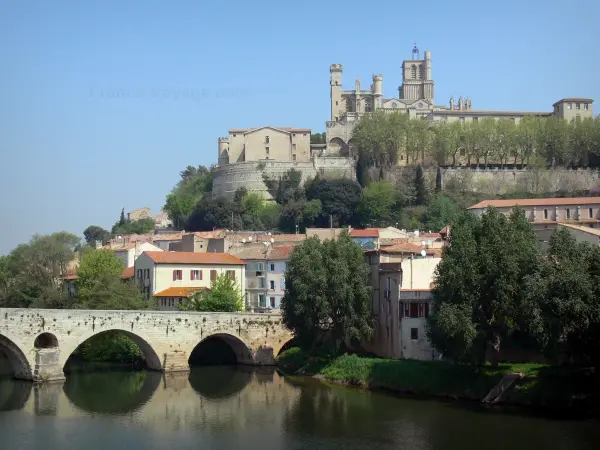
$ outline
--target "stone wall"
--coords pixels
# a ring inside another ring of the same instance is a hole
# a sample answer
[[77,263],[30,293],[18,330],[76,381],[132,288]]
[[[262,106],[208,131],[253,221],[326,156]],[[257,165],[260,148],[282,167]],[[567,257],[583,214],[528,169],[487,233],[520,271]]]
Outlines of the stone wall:
[[[561,191],[593,190],[600,187],[600,171],[593,169],[582,169],[574,170],[559,168],[553,170],[532,168],[532,169],[493,168],[483,169],[461,168],[442,168],[442,188],[458,192],[463,191],[467,192],[471,191],[487,194],[491,196],[517,192],[528,192],[534,194],[540,194]],[[414,183],[415,167],[397,167],[385,177],[391,181],[403,181],[407,183]],[[435,188],[437,168],[424,168],[426,183],[431,190]],[[371,170],[370,175],[376,180],[379,175],[379,170]]]
[[250,192],[258,193],[267,198],[271,198],[263,181],[263,172],[271,178],[278,178],[291,169],[302,171],[302,180],[305,181],[310,178],[314,178],[318,174],[324,177],[348,178],[355,179],[355,164],[353,158],[337,157],[315,157],[309,162],[285,162],[264,160],[260,162],[245,162],[218,167],[214,173],[212,195],[216,198],[220,197],[233,199],[235,191],[240,188],[245,188]]
[[195,346],[209,336],[218,336],[228,343],[236,355],[238,363],[252,365],[272,365],[279,351],[293,336],[283,325],[279,314],[223,313],[200,313],[156,311],[45,310],[27,309],[0,309],[0,347],[5,351],[18,378],[40,381],[50,381],[64,379],[63,368],[68,358],[80,344],[94,335],[109,330],[119,330],[123,332],[138,344],[145,356],[149,369],[164,371],[189,371],[188,359]]

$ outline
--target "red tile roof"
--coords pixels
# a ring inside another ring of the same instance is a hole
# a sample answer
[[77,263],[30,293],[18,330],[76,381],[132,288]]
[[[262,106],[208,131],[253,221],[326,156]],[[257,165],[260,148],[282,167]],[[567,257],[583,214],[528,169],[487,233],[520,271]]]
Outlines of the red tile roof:
[[380,253],[399,254],[403,253],[416,254],[420,254],[424,249],[427,255],[435,255],[433,256],[441,255],[442,249],[425,248],[418,245],[407,243],[398,244],[382,248]]
[[203,287],[171,287],[152,295],[155,297],[188,297],[196,292],[202,290],[207,289]]
[[142,253],[147,255],[153,262],[160,264],[190,264],[223,265],[244,265],[243,261],[232,255],[225,253],[220,253],[208,252],[204,253],[198,252],[175,252],[149,251]]
[[272,247],[271,251],[268,255],[268,260],[289,260],[293,251],[295,247],[293,246],[282,246],[280,247]]
[[350,233],[351,238],[352,237],[379,237],[379,229],[375,228],[369,228],[367,229],[352,229]]
[[600,204],[600,197],[575,197],[571,198],[549,198],[527,199],[492,200],[485,200],[474,205],[467,209],[483,209],[489,206],[493,206],[498,208],[518,206],[558,206],[579,205]]
[[134,267],[132,266],[127,268],[126,268],[121,275],[121,279],[126,279],[133,278],[134,276]]

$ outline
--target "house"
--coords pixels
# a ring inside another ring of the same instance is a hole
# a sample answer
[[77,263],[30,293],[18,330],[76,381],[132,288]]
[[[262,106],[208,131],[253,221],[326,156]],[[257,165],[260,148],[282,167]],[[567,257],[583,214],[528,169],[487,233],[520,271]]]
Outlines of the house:
[[133,267],[136,259],[145,251],[162,251],[162,249],[149,242],[144,242],[137,241],[133,242],[114,243],[104,247],[113,251],[114,251],[116,257],[120,259],[123,263],[125,268]]
[[359,245],[365,250],[375,250],[379,248],[379,229],[375,228],[370,228],[366,229],[350,229],[350,236],[353,241]]
[[467,210],[478,217],[490,206],[497,208],[502,213],[508,215],[515,206],[522,208],[527,218],[532,224],[534,230],[543,248],[547,246],[551,235],[560,223],[566,223],[585,226],[592,228],[600,228],[600,197],[576,197],[572,198],[552,198],[530,199],[490,200],[486,200],[472,206]]
[[[59,278],[63,285],[67,297],[75,297],[77,294],[77,281],[78,277],[76,271],[69,271]],[[134,267],[129,267],[124,269],[124,270],[120,277],[122,281],[132,280],[134,276]]]
[[587,242],[591,244],[596,246],[600,245],[600,229],[596,228],[592,228],[580,225],[571,224],[563,223],[559,223],[557,228],[563,228],[570,232],[575,238],[579,242]]
[[423,247],[408,243],[401,243],[396,245],[365,252],[365,257],[371,269],[373,291],[372,296],[372,311],[376,321],[375,333],[371,341],[362,344],[365,349],[381,357],[396,359],[408,359],[431,360],[438,356],[426,337],[426,320],[431,309],[432,298],[431,293],[436,268],[441,260],[441,249]]
[[271,245],[260,248],[244,248],[233,254],[243,260],[246,265],[246,309],[255,312],[267,312],[279,309],[281,300],[285,292],[285,274],[288,262],[294,247],[293,245],[278,246]]
[[135,262],[135,280],[148,300],[156,297],[158,308],[164,310],[176,310],[178,305],[191,294],[202,289],[210,289],[211,281],[221,274],[225,274],[237,282],[241,295],[245,297],[245,281],[244,264],[242,260],[229,254],[216,253],[173,252],[153,251],[141,253]]

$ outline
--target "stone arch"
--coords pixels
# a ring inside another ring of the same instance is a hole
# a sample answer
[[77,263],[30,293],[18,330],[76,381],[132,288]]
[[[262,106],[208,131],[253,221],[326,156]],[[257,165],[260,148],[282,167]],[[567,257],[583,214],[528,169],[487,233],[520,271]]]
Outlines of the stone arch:
[[274,350],[274,356],[278,356],[285,351],[295,346],[295,337],[292,337],[292,338],[286,341],[287,340],[282,340],[281,345],[278,345]]
[[25,354],[19,346],[7,337],[1,334],[0,335],[0,350],[3,350],[7,356],[12,368],[14,377],[19,379],[28,380],[33,380],[33,374],[31,366]]
[[37,336],[34,342],[34,348],[39,349],[58,348],[58,340],[56,336],[52,333],[44,332]]
[[246,364],[250,365],[254,364],[254,357],[253,353],[247,344],[239,338],[230,334],[224,333],[216,333],[208,336],[203,339],[194,347],[190,353],[190,359],[194,351],[202,345],[207,343],[207,341],[214,339],[218,339],[226,343],[231,349],[235,355],[238,364]]
[[94,333],[86,334],[74,348],[68,349],[69,350],[61,353],[61,365],[64,369],[69,358],[77,348],[93,337],[110,331],[118,332],[128,337],[139,346],[146,360],[147,369],[153,370],[162,371],[163,365],[158,354],[152,346],[147,340],[135,333],[119,328],[109,328]]
[[333,137],[335,138],[330,139],[327,147],[328,154],[333,155],[338,155],[342,154],[347,151],[347,149],[346,151],[347,145],[342,139],[338,137]]

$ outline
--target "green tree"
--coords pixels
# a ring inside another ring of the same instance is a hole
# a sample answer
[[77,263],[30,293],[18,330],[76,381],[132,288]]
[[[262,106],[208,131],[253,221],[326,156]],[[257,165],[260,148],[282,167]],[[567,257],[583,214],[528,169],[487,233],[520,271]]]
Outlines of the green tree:
[[236,281],[225,274],[221,274],[211,281],[211,289],[198,291],[180,305],[180,309],[186,311],[228,312],[233,312],[242,311],[244,307],[244,300],[241,294],[241,291]]
[[355,223],[355,213],[361,194],[361,188],[359,184],[349,179],[324,179],[320,178],[315,180],[308,186],[307,193],[308,200],[318,200],[321,205],[321,209],[320,214],[316,217],[314,222],[316,226],[323,227],[329,227],[331,223],[335,226],[351,225]]
[[73,307],[85,309],[103,309],[116,310],[131,309],[147,309],[149,305],[133,282],[120,279],[124,269],[123,264],[116,256],[113,251],[106,249],[99,249],[86,252],[83,256],[77,272],[77,294]]
[[105,244],[110,238],[110,232],[98,226],[92,225],[85,229],[83,233],[86,243],[90,246],[94,246],[97,240]]
[[360,247],[354,243],[346,231],[336,240],[330,240],[322,242],[316,237],[311,238],[296,247],[287,266],[285,295],[282,301],[282,315],[284,324],[293,331],[301,347],[314,352],[327,351],[339,352],[346,346],[371,337],[374,329],[370,310],[371,302],[370,270],[364,259],[363,253]]
[[416,169],[415,176],[415,188],[416,196],[415,200],[417,205],[425,205],[427,201],[428,197],[428,192],[423,168],[420,164]]
[[212,190],[214,165],[210,167],[202,166],[195,167],[190,165],[180,172],[180,180],[167,196],[165,204],[163,208],[177,229],[182,229],[187,226],[187,220],[194,210],[199,201],[208,197]]
[[383,221],[389,222],[396,202],[396,191],[394,185],[386,180],[372,183],[363,190],[357,209],[358,214],[363,225]]
[[322,133],[311,133],[310,142],[312,144],[326,144],[326,133],[324,132]]
[[458,221],[463,211],[459,205],[449,197],[438,195],[431,199],[427,207],[425,221],[426,227],[430,230],[440,231],[445,225],[453,224]]
[[[502,340],[516,330],[526,328],[528,312],[524,305],[525,288],[529,278],[538,269],[539,249],[536,237],[522,210],[515,208],[508,219],[494,208],[488,208],[480,219],[463,217],[453,226],[449,246],[444,249],[442,259],[436,271],[436,285],[433,291],[434,305],[432,313],[428,320],[428,335],[436,348],[452,358],[483,362],[488,345],[492,353],[492,364],[497,366]],[[470,316],[472,326],[460,322]]]

